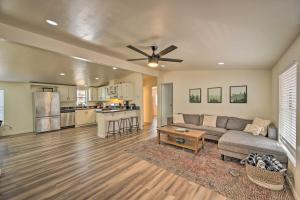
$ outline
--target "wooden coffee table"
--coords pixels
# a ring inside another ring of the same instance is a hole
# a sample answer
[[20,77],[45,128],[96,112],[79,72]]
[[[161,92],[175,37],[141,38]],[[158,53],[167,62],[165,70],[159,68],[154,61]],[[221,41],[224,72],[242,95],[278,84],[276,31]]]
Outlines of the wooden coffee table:
[[[169,126],[165,126],[157,129],[158,135],[158,141],[159,145],[162,142],[189,149],[195,151],[195,154],[197,154],[199,149],[204,147],[204,137],[206,133],[205,131],[197,130],[190,130],[187,132],[183,132],[177,131],[175,130],[179,127]],[[176,142],[176,138],[180,138],[185,140],[185,142],[184,143],[180,143]]]

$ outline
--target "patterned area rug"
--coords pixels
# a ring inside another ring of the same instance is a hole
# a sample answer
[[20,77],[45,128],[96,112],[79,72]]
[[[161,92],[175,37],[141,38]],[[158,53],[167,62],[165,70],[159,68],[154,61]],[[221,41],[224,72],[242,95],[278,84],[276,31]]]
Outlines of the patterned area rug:
[[247,178],[244,166],[240,165],[238,160],[233,159],[222,161],[218,152],[217,145],[215,142],[206,142],[205,147],[196,155],[191,151],[170,145],[164,144],[158,145],[156,138],[155,138],[137,144],[127,150],[127,152],[133,154],[142,159],[150,162],[158,166],[166,169],[176,174],[184,177],[194,182],[218,192],[222,195],[231,199],[242,200],[293,200],[291,192],[286,184],[283,191],[273,191],[260,187],[253,183]]

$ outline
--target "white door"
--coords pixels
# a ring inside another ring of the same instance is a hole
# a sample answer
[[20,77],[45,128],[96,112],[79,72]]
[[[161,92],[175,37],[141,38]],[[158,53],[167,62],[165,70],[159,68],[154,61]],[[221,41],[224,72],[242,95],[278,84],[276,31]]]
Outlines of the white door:
[[167,118],[173,116],[173,85],[172,83],[168,83],[166,84],[162,84],[161,87],[162,90],[161,95],[162,102],[161,107],[161,124],[162,126],[167,125]]

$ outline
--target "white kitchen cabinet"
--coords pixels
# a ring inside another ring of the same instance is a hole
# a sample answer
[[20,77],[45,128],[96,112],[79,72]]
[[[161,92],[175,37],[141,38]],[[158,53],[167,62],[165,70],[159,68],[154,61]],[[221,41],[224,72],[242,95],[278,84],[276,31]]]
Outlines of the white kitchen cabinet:
[[98,89],[93,87],[90,87],[88,93],[89,97],[88,95],[89,98],[87,99],[90,101],[99,101],[98,94]]
[[68,86],[68,93],[69,101],[76,101],[77,92],[77,88],[74,86]]
[[60,94],[60,101],[63,102],[72,101],[76,101],[76,87],[72,86],[65,86],[61,85],[59,86],[58,86],[57,90]]
[[96,109],[84,109],[80,110],[76,110],[75,113],[75,124],[78,128],[78,126],[82,126],[94,124],[96,123]]
[[122,93],[121,97],[123,97],[120,99],[128,100],[132,100],[133,98],[133,89],[132,84],[128,83],[123,83],[121,84],[120,84],[122,89],[121,90],[121,95]]
[[99,101],[106,101],[107,97],[106,99],[106,91],[105,87],[99,87],[98,90],[98,97]]

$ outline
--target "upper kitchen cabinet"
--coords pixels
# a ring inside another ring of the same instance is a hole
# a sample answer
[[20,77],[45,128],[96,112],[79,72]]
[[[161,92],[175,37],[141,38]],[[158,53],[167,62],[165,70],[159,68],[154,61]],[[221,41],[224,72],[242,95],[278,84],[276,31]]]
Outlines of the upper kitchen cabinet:
[[132,84],[128,83],[122,83],[120,84],[111,85],[107,86],[99,87],[98,90],[98,101],[105,101],[107,100],[116,98],[126,100],[132,100],[133,98],[133,88]]
[[98,88],[90,87],[88,91],[88,98],[89,96],[88,101],[99,101],[98,92]]
[[98,97],[99,101],[106,101],[107,100],[106,93],[106,87],[99,87],[98,90]]
[[128,83],[121,83],[123,84],[119,84],[118,87],[118,96],[120,99],[127,100],[132,100],[133,98],[133,88],[132,84]]
[[57,90],[60,94],[60,101],[63,102],[72,101],[76,101],[76,87],[74,86],[65,86],[61,85],[59,86],[58,86]]

